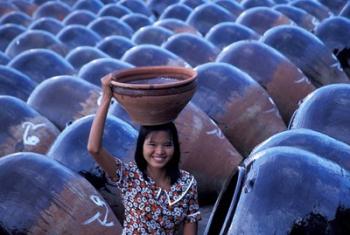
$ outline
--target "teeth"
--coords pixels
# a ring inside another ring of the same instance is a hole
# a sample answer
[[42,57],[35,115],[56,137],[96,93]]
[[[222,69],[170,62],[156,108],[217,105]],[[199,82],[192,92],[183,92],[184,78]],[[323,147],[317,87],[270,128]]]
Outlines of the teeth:
[[164,157],[153,157],[154,159],[159,160],[164,160],[166,158]]

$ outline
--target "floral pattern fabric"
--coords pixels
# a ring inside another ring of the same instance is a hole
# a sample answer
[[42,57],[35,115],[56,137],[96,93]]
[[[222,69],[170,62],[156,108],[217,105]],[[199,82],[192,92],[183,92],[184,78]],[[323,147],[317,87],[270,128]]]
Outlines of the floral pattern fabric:
[[153,180],[149,177],[148,181],[144,179],[142,173],[138,168],[135,162],[124,163],[117,159],[118,168],[117,173],[117,181],[114,182],[109,179],[110,184],[118,187],[121,191],[123,199],[123,204],[125,208],[124,234],[154,234],[158,235],[169,234],[177,234],[179,228],[183,222],[196,222],[201,219],[198,202],[197,183],[194,177],[184,170],[180,170],[180,176],[176,183],[172,185],[169,192],[157,186]]

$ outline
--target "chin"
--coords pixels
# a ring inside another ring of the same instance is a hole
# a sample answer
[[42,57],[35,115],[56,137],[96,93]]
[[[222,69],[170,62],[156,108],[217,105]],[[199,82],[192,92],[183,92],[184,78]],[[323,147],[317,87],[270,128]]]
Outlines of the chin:
[[152,161],[149,165],[154,168],[164,168],[168,162],[161,163]]
[[159,168],[160,169],[165,168],[166,164],[151,164],[149,165],[153,168]]

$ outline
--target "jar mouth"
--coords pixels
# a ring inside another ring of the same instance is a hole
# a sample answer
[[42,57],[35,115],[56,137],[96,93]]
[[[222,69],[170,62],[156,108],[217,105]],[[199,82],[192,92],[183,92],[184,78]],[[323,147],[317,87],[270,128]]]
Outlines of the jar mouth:
[[[128,89],[137,90],[152,90],[165,89],[179,87],[186,85],[192,82],[196,79],[197,72],[190,68],[170,66],[149,66],[145,67],[141,67],[131,68],[116,72],[111,74],[113,78],[111,82],[112,86],[117,87]],[[152,82],[147,82],[152,79],[159,79]]]

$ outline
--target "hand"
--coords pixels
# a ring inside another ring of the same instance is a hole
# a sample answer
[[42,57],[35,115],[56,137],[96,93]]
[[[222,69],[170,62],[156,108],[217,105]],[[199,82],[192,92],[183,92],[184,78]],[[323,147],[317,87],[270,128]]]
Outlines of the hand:
[[112,87],[111,82],[111,81],[113,78],[114,77],[110,74],[107,75],[102,78],[101,79],[101,84],[103,95],[103,96],[108,98],[111,99],[113,95]]

